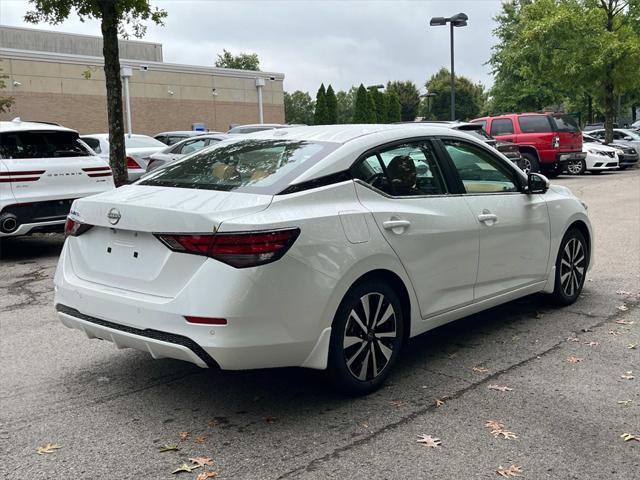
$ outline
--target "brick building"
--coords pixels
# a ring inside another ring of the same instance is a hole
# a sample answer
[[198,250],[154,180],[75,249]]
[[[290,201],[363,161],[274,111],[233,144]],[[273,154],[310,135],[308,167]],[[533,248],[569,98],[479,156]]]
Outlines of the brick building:
[[[264,123],[284,123],[283,86],[284,75],[280,73],[260,72],[166,63],[162,61],[162,44],[138,41],[120,40],[121,66],[131,68],[130,93],[133,132],[147,134],[171,130],[190,130],[193,123],[204,123],[207,129],[214,131],[226,131],[230,124],[259,123],[259,114],[257,84],[262,84]],[[1,93],[16,98],[11,111],[0,115],[1,121],[19,116],[24,120],[53,121],[84,133],[107,132],[106,91],[104,79],[101,37],[0,26],[0,68],[5,76],[6,89]]]

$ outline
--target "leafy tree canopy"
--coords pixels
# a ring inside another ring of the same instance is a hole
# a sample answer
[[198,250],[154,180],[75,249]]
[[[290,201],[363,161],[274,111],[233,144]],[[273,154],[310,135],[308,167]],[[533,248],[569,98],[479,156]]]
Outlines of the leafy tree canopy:
[[[14,98],[10,96],[0,96],[0,113],[4,113],[9,111],[14,102]],[[2,74],[2,69],[0,69],[0,90],[6,88],[5,80],[9,76]]]
[[[428,91],[436,94],[436,97],[431,97],[423,102],[425,116],[435,120],[450,120],[451,88],[451,76],[448,69],[442,68],[427,81],[425,85]],[[486,97],[484,87],[480,84],[474,84],[469,78],[462,76],[456,76],[455,80],[456,90],[456,118],[460,120],[467,120],[479,116],[483,110]],[[425,111],[427,106],[429,106],[429,112]]]
[[314,122],[314,102],[309,94],[298,90],[290,94],[285,91],[284,95],[285,122],[292,124],[300,124],[312,125]]
[[260,71],[259,64],[259,56],[255,53],[242,53],[235,55],[223,48],[223,53],[218,55],[215,65],[216,67],[234,69],[256,71]]
[[414,121],[418,113],[418,109],[420,102],[420,96],[417,86],[411,81],[391,81],[387,83],[386,90],[395,94],[400,102],[401,108],[401,121]]

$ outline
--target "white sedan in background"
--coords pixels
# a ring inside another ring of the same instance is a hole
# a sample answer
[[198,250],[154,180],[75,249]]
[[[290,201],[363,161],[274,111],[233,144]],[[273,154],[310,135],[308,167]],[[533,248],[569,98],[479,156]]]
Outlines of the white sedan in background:
[[63,325],[84,331],[89,337],[110,340],[119,348],[130,347],[149,352],[154,358],[171,357],[206,367],[237,369],[296,366],[328,370],[338,387],[353,393],[367,393],[379,387],[388,375],[407,339],[460,318],[536,292],[549,293],[560,306],[578,300],[591,260],[593,235],[586,207],[565,187],[550,184],[541,174],[526,175],[501,154],[470,135],[446,127],[393,125],[342,125],[293,128],[246,135],[197,152],[151,174],[132,185],[74,202],[67,224],[67,237],[55,276],[55,306]]
[[571,161],[566,165],[567,172],[574,175],[580,175],[588,171],[595,174],[609,170],[617,170],[619,167],[618,155],[624,155],[623,151],[617,148],[601,144],[596,138],[583,133],[583,152],[587,153],[585,160]]
[[[129,181],[136,180],[145,174],[150,155],[160,151],[166,149],[167,145],[147,135],[130,134],[125,134],[125,140],[126,162]],[[82,135],[81,139],[86,143],[101,157],[109,161],[109,134],[89,134],[87,135]]]

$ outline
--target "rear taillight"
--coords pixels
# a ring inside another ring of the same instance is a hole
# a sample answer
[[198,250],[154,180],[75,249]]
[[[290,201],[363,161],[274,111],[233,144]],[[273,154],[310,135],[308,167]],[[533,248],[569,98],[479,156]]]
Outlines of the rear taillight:
[[65,225],[65,236],[78,236],[92,228],[92,225],[86,224],[78,221],[70,217],[67,217]]
[[223,233],[207,235],[175,234],[160,234],[156,235],[165,245],[173,251],[207,256],[237,268],[246,268],[266,264],[280,259],[288,250],[297,238],[301,230],[297,228],[272,231],[240,233]]
[[138,169],[142,168],[137,162],[136,160],[131,157],[128,156],[126,159],[126,164],[128,169]]
[[560,137],[556,135],[556,136],[553,137],[552,142],[552,148],[556,149],[560,148]]

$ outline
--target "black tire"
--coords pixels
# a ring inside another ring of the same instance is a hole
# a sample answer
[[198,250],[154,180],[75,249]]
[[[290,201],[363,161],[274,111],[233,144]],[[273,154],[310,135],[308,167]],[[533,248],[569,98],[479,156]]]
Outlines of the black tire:
[[[328,372],[333,383],[339,390],[352,395],[363,395],[374,391],[381,387],[395,363],[402,347],[404,336],[404,321],[401,303],[397,294],[391,286],[379,279],[372,279],[357,284],[349,290],[342,301],[335,316],[332,327],[328,364]],[[353,343],[345,348],[345,341],[348,337]],[[367,304],[369,314],[365,309]]]
[[529,152],[522,153],[523,161],[523,171],[526,173],[540,173],[540,166],[539,161],[536,155]]
[[572,228],[565,235],[560,245],[556,260],[555,285],[552,297],[557,304],[565,306],[574,303],[578,298],[583,288],[590,259],[590,253],[588,244],[583,234],[578,229]]
[[572,175],[583,175],[586,171],[586,162],[583,160],[573,160],[568,162],[566,168],[568,173]]

